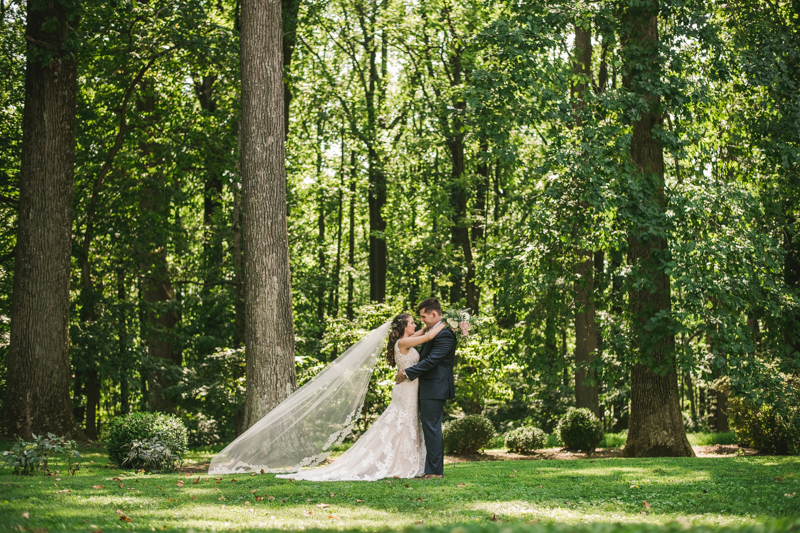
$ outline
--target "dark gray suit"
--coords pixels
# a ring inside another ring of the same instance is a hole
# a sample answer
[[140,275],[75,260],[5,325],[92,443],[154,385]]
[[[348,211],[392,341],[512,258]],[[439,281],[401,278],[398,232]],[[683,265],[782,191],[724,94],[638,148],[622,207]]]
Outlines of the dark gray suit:
[[442,475],[444,450],[441,425],[444,405],[447,400],[455,398],[453,367],[455,362],[456,340],[454,333],[446,327],[432,340],[422,345],[420,352],[420,362],[404,371],[409,380],[419,379],[419,408],[426,449],[425,473]]

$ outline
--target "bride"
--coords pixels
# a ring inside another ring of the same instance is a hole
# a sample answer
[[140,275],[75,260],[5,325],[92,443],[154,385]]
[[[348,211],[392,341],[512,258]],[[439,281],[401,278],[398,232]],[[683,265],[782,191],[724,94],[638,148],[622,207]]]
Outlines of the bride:
[[[394,385],[390,403],[384,412],[358,440],[355,444],[329,466],[275,477],[317,481],[373,481],[389,477],[412,478],[424,475],[426,453],[418,413],[418,380],[407,381]],[[404,313],[397,316],[392,322],[387,344],[386,359],[390,366],[396,366],[403,370],[417,364],[420,355],[414,347],[431,340],[445,327],[443,322],[425,332],[423,329],[416,333],[416,325],[411,315]]]
[[[296,472],[302,467],[313,466],[323,461],[334,447],[350,434],[359,416],[373,368],[387,336],[386,355],[387,362],[404,370],[416,364],[421,357],[414,347],[429,341],[443,330],[444,322],[416,332],[416,325],[411,315],[404,313],[369,333],[313,378],[287,398],[213,458],[208,472],[212,475],[253,472]],[[418,413],[418,397],[419,379],[394,384],[391,402],[385,411],[350,449],[329,466],[282,476],[296,479],[317,480],[375,480],[387,477],[414,477],[423,474],[426,454]]]

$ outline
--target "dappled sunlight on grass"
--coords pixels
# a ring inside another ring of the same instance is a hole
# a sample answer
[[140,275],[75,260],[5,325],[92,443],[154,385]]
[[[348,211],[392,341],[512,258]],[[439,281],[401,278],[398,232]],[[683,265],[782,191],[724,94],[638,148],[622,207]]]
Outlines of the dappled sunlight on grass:
[[[295,482],[264,475],[207,476],[206,472],[187,474],[141,474],[106,465],[106,458],[96,449],[84,454],[86,461],[76,477],[62,474],[22,478],[0,469],[0,527],[89,531],[92,525],[104,531],[112,529],[234,530],[253,529],[397,529],[422,524],[435,527],[455,524],[492,525],[492,516],[504,523],[526,522],[575,524],[590,523],[663,524],[674,522],[715,527],[752,524],[800,514],[800,500],[789,495],[800,492],[800,461],[789,457],[749,457],[718,459],[600,459],[561,461],[490,461],[447,464],[444,480],[385,480],[377,482]],[[201,464],[211,458],[212,450],[187,453],[187,460]],[[130,518],[132,522],[121,521],[119,512]],[[52,470],[61,470],[64,466],[55,463]]]

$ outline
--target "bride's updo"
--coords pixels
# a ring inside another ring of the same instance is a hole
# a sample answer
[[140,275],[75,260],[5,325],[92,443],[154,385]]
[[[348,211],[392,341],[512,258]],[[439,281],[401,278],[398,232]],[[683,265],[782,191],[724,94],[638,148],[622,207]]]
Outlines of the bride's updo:
[[388,364],[392,367],[396,367],[395,354],[395,343],[404,335],[404,331],[408,324],[408,320],[412,316],[407,313],[401,313],[394,318],[391,324],[388,338],[386,359]]

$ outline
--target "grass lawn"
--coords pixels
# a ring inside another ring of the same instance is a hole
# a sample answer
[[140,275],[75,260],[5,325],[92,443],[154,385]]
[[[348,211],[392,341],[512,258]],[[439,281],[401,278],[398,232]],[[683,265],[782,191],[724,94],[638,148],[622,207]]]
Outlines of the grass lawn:
[[[14,477],[8,469],[0,469],[0,531],[54,532],[58,531],[169,530],[333,529],[362,530],[428,528],[456,533],[487,530],[502,533],[523,529],[569,533],[580,531],[681,531],[690,525],[713,530],[754,526],[756,531],[800,529],[800,459],[793,457],[743,457],[633,460],[627,459],[505,461],[446,464],[444,480],[395,480],[375,482],[297,482],[276,479],[272,474],[212,477],[181,474],[157,475],[139,474],[107,466],[103,449],[96,448],[85,451],[83,469],[73,478],[62,471],[54,476]],[[206,463],[213,451],[189,453],[188,462]],[[119,520],[121,512],[132,521]],[[456,524],[465,529],[451,531]]]

